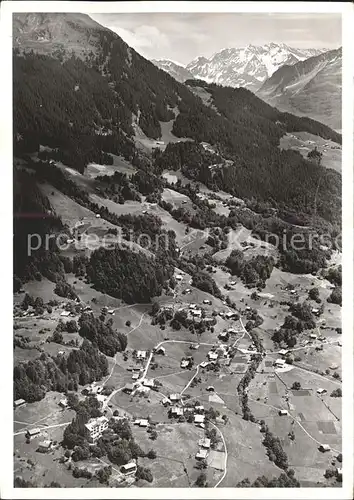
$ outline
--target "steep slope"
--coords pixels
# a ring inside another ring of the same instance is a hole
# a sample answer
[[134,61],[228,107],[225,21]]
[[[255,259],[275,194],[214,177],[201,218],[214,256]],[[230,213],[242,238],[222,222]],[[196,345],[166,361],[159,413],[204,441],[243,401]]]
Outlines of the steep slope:
[[285,64],[291,65],[314,55],[320,54],[326,49],[308,49],[302,50],[289,47],[284,44],[280,44],[270,43],[263,46],[257,46],[249,45],[244,48],[226,48],[216,53],[208,59],[204,57],[199,57],[187,65],[186,69],[190,71],[195,78],[204,80],[208,82],[214,82],[225,86],[238,87],[242,86],[254,91],[258,89],[264,80],[271,76],[276,70]]
[[161,60],[152,60],[151,62],[161,69],[170,74],[173,78],[182,83],[189,79],[192,79],[193,77],[192,73],[186,69],[186,68],[179,64],[170,60],[163,59]]
[[266,80],[258,92],[258,96],[280,109],[303,115],[307,115],[328,125],[335,129],[341,129],[341,99],[342,77],[342,49],[340,48],[299,62],[292,66],[286,65],[277,70],[270,78]]
[[[136,167],[156,169],[154,159],[142,160],[134,142],[135,134],[133,124],[138,125],[148,138],[161,138],[161,123],[170,123],[170,133],[179,138],[187,137],[197,142],[207,142],[233,166],[227,169],[229,182],[224,188],[231,192],[244,191],[249,196],[255,196],[309,211],[313,208],[306,203],[306,194],[316,187],[318,172],[314,165],[290,151],[279,153],[279,140],[286,132],[305,131],[340,142],[341,136],[322,124],[283,113],[266,104],[246,89],[234,89],[206,85],[204,92],[212,94],[211,106],[207,105],[188,88],[131,49],[118,35],[98,25],[94,26],[85,18],[74,16],[75,24],[69,15],[59,14],[31,15],[27,24],[26,38],[32,49],[43,24],[46,30],[46,55],[42,55],[43,47],[38,41],[35,54],[22,54],[29,50],[24,40],[14,51],[14,124],[15,154],[38,150],[40,144],[52,148],[51,157],[82,171],[91,160],[101,164],[112,160],[107,153],[123,155],[132,161]],[[87,38],[92,41],[95,51],[82,58],[82,48],[76,40]],[[327,184],[320,185],[319,197],[327,200],[336,190],[330,193]],[[299,178],[297,190],[292,189],[295,169]],[[277,185],[279,168],[282,173],[282,186]],[[57,47],[58,37],[64,49],[58,54]],[[206,83],[191,80],[193,86],[202,86]],[[61,26],[59,36],[56,30],[56,18]],[[15,26],[14,41],[20,37],[16,32],[18,22]],[[65,42],[71,47],[69,53],[65,49]],[[322,214],[332,218],[330,212]]]

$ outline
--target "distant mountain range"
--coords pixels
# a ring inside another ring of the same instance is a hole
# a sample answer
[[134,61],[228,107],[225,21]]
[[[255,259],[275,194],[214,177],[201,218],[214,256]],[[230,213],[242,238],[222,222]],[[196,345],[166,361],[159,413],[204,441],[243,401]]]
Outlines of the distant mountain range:
[[209,58],[201,57],[196,58],[184,67],[167,60],[152,61],[162,69],[168,72],[175,78],[180,81],[184,81],[187,72],[193,77],[197,79],[202,79],[209,83],[213,82],[224,86],[237,87],[244,87],[250,90],[255,91],[259,89],[263,82],[284,64],[291,65],[315,55],[319,55],[328,49],[302,49],[292,48],[284,44],[280,44],[271,43],[263,46],[259,46],[249,45],[244,48],[226,48],[216,53]]
[[178,81],[183,83],[187,80],[194,78],[193,74],[183,66],[180,64],[170,60],[162,59],[160,60],[152,60],[151,62],[161,69],[165,71]]
[[292,65],[285,65],[280,68],[268,79],[264,83],[256,94],[270,104],[282,110],[301,115],[306,115],[328,125],[335,130],[341,129],[341,102],[342,80],[342,49],[338,48],[310,58]]

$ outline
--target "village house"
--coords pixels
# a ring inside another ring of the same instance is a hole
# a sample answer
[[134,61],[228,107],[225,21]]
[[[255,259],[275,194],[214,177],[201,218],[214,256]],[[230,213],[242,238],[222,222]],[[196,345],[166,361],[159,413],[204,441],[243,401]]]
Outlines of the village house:
[[218,336],[220,340],[225,341],[227,341],[229,336],[227,332],[221,332]]
[[183,280],[183,275],[179,274],[177,274],[176,276],[175,274],[175,279],[179,281]]
[[200,367],[204,368],[210,364],[210,363],[206,361],[202,361],[204,362],[200,363]]
[[137,359],[146,359],[147,353],[146,351],[142,351],[138,350],[137,353]]
[[171,394],[169,397],[170,401],[179,401],[181,398],[180,394],[179,394],[173,393],[175,394]]
[[115,310],[114,309],[110,309],[109,311],[108,309],[108,314],[113,315],[115,315]]
[[197,414],[195,415],[194,416],[194,423],[198,424],[203,423],[204,423],[205,417],[205,416],[201,414]]
[[275,362],[276,367],[284,367],[285,363],[285,360],[280,358],[278,358]]
[[108,419],[104,416],[102,416],[95,419],[90,419],[88,423],[84,424],[87,431],[88,439],[89,441],[93,443],[97,441],[97,439],[101,437],[103,432],[107,429],[108,429]]
[[216,391],[215,390],[213,386],[209,386],[205,389],[210,392]]
[[211,440],[208,438],[204,438],[199,440],[199,443],[198,443],[201,448],[209,449],[211,445]]
[[139,377],[139,373],[133,373],[132,375],[132,379],[135,380],[137,380]]
[[191,311],[191,315],[194,317],[201,317],[202,315],[202,310],[200,309],[195,309]]
[[181,368],[188,368],[190,364],[190,361],[188,360],[182,360],[180,364]]
[[289,351],[285,349],[281,349],[279,352],[280,355],[285,356]]
[[136,470],[137,470],[137,466],[135,462],[129,462],[121,467],[120,471],[126,475],[130,475],[135,474]]
[[216,352],[210,351],[208,353],[208,357],[211,362],[211,360],[216,361],[218,358],[218,354]]
[[139,427],[143,427],[145,428],[149,426],[149,423],[147,419],[141,419],[139,423]]
[[282,416],[288,415],[288,411],[284,409],[280,409],[282,410],[279,410],[279,415]]
[[207,299],[204,299],[203,302],[203,304],[210,305],[212,304],[211,300]]
[[197,453],[195,457],[198,460],[206,459],[208,455],[208,450],[206,449],[200,449]]
[[65,399],[61,399],[59,402],[59,406],[60,406],[65,409],[66,408],[68,407],[68,402],[66,398]]
[[128,394],[131,394],[132,393],[134,389],[134,385],[130,383],[127,383],[123,389],[123,393],[124,392]]
[[190,344],[190,349],[193,350],[198,350],[200,346],[198,345],[200,344],[192,344],[191,346]]
[[66,317],[70,316],[71,312],[69,311],[64,310],[64,311],[61,312],[60,316],[65,317]]
[[47,441],[40,442],[38,447],[38,451],[42,453],[46,453],[50,451],[52,448],[52,444],[53,444],[51,440],[45,440]]
[[330,451],[330,446],[327,444],[322,444],[319,446],[319,450],[323,452]]
[[155,352],[156,354],[165,355],[165,348],[162,346],[161,346],[157,348]]
[[39,434],[40,434],[41,430],[38,428],[34,428],[32,429],[28,429],[27,431],[27,435],[28,433],[29,437],[33,437]]
[[309,337],[314,340],[318,339],[317,338],[317,335],[315,334],[310,334]]
[[143,381],[143,385],[150,388],[154,387],[155,383],[154,379],[144,379]]
[[204,406],[202,405],[198,405],[194,407],[194,408],[197,413],[201,413],[204,412]]
[[327,390],[323,388],[318,388],[316,392],[321,395],[327,393]]
[[165,406],[167,406],[171,404],[170,400],[166,397],[162,400],[162,404]]
[[183,408],[176,406],[171,409],[171,411],[172,415],[177,416],[183,416],[184,411]]
[[197,305],[193,303],[192,302],[189,306],[189,310],[190,308],[192,310],[197,308]]
[[14,408],[17,408],[22,406],[26,404],[26,401],[23,399],[18,399],[14,401]]

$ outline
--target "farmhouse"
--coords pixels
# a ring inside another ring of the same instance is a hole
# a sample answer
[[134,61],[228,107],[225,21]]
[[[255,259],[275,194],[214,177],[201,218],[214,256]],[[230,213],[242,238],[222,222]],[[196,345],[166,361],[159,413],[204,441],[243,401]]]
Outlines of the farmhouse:
[[204,362],[200,363],[200,365],[203,369],[204,368],[210,364],[210,363],[206,361],[202,361]]
[[208,438],[204,438],[198,441],[200,442],[198,443],[201,448],[204,448],[209,449],[211,444],[211,440]]
[[225,317],[228,319],[232,319],[232,318],[236,317],[236,313],[234,312],[229,311],[225,313]]
[[61,408],[66,408],[68,407],[68,403],[67,399],[61,399],[59,402],[59,406],[63,407]]
[[149,425],[149,423],[147,419],[141,419],[139,423],[139,426],[142,427],[148,427]]
[[178,273],[175,277],[175,279],[179,281],[183,280],[183,275],[179,274]]
[[228,340],[228,333],[226,332],[221,332],[218,336],[220,340]]
[[173,393],[175,394],[171,394],[169,398],[171,402],[172,401],[179,401],[181,398],[180,394]]
[[146,359],[147,353],[146,351],[139,351],[141,350],[137,351],[137,358],[140,359]]
[[27,432],[30,437],[32,437],[36,435],[40,434],[41,430],[38,428],[34,428],[32,429],[28,429],[28,431]]
[[113,315],[115,315],[115,310],[114,309],[110,309],[109,311],[108,309],[108,314]]
[[312,339],[317,339],[317,335],[315,334],[311,334],[308,336]]
[[144,379],[143,381],[143,385],[150,388],[154,387],[155,383],[154,379]]
[[166,355],[165,354],[165,348],[162,346],[161,346],[157,348],[155,352],[156,352],[156,354]]
[[208,355],[209,360],[214,360],[214,361],[218,359],[218,354],[212,351],[210,351],[209,350]]
[[52,449],[52,441],[48,440],[39,443],[38,451],[44,453],[46,453]]
[[330,446],[327,444],[322,444],[319,446],[319,450],[323,452],[330,451]]
[[198,405],[194,407],[195,411],[198,413],[202,413],[204,410],[204,406],[202,405]]
[[71,316],[69,315],[71,314],[70,311],[62,311],[60,315],[60,316],[65,317]]
[[212,304],[211,300],[207,299],[204,299],[203,302],[203,304],[210,305]]
[[285,360],[284,360],[280,358],[279,358],[275,361],[275,365],[278,367],[284,367],[285,363]]
[[200,309],[195,309],[191,311],[191,315],[194,317],[201,317],[202,315],[202,310]]
[[183,408],[176,406],[171,409],[171,411],[172,415],[177,416],[182,416],[184,412],[183,409]]
[[192,310],[197,308],[197,305],[193,303],[192,302],[189,306],[189,310],[190,308]]
[[130,383],[128,383],[128,385],[127,383],[123,389],[123,393],[124,392],[129,394],[132,393],[134,389],[134,385]]
[[134,474],[135,474],[136,470],[137,470],[137,466],[135,462],[131,462],[126,464],[121,467],[121,472],[127,475]]
[[90,419],[88,423],[84,424],[87,431],[89,441],[94,442],[97,440],[108,427],[108,419],[104,416],[102,416],[95,419]]
[[213,386],[209,386],[205,389],[210,392],[215,391],[214,387]]
[[285,349],[281,349],[279,352],[280,355],[285,356],[289,351]]
[[208,455],[208,450],[206,449],[200,449],[197,453],[195,457],[195,458],[199,460],[206,459]]
[[194,423],[199,424],[204,423],[205,417],[204,415],[198,414],[196,415],[194,415]]
[[321,395],[322,394],[328,393],[327,392],[327,390],[323,388],[318,388],[316,392]]
[[162,404],[165,406],[167,406],[171,404],[169,399],[166,397],[162,400]]
[[14,401],[14,408],[17,408],[26,404],[26,401],[23,399],[18,399]]
[[183,368],[188,368],[190,364],[190,361],[188,360],[182,360],[180,365],[182,369]]
[[199,344],[192,344],[191,346],[190,344],[190,349],[194,350],[198,350],[199,348]]
[[279,411],[279,415],[281,416],[288,415],[288,411],[284,409],[282,409]]

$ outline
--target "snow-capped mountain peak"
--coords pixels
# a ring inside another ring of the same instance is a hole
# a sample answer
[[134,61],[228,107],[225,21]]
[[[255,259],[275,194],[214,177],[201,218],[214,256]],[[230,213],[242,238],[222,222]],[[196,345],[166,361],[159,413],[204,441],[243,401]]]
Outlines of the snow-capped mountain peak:
[[276,43],[272,42],[261,46],[257,46],[250,44],[242,48],[225,48],[215,53],[209,58],[201,56],[190,62],[185,68],[196,78],[204,79],[208,82],[215,82],[219,84],[235,87],[242,86],[246,87],[254,91],[258,89],[262,83],[283,65],[292,65],[311,56],[317,55],[327,50],[325,49],[300,49],[290,47],[283,43]]

